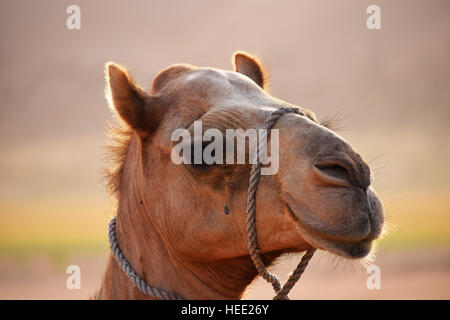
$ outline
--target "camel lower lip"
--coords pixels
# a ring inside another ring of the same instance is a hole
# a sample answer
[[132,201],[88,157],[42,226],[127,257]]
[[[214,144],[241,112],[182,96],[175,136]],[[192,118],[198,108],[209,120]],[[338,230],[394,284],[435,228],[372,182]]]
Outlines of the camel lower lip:
[[302,235],[310,239],[305,239],[305,241],[308,241],[310,245],[319,249],[325,250],[346,258],[355,259],[361,258],[365,256],[369,253],[371,249],[372,241],[367,239],[363,239],[354,241],[348,241],[336,239],[320,234],[308,227],[301,223],[294,213],[291,207],[287,204],[288,209],[290,213],[299,226],[306,234]]

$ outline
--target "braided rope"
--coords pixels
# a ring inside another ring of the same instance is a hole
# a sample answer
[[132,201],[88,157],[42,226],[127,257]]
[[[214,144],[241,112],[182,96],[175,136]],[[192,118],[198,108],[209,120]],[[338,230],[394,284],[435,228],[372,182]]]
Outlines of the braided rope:
[[266,120],[264,126],[265,130],[263,135],[259,138],[258,147],[256,153],[256,162],[251,168],[248,192],[247,209],[247,224],[248,240],[247,247],[253,262],[260,276],[272,285],[274,290],[277,294],[273,299],[281,300],[285,300],[289,299],[288,294],[298,280],[301,276],[315,251],[314,248],[309,249],[305,254],[283,288],[277,276],[268,271],[262,259],[257,241],[256,224],[256,194],[258,187],[262,164],[259,160],[267,153],[267,133],[273,126],[278,118],[287,113],[295,113],[304,116],[304,113],[297,108],[287,107],[281,107],[271,113]]
[[273,299],[274,300],[287,300],[289,299],[288,295],[290,291],[295,285],[297,281],[298,281],[305,270],[309,262],[316,250],[315,248],[309,248],[303,256],[301,260],[294,271],[290,276],[288,280],[283,287],[277,294]]
[[149,285],[138,275],[130,264],[126,259],[122,253],[117,240],[116,229],[116,216],[109,222],[109,237],[110,247],[116,261],[121,268],[124,272],[129,278],[132,282],[135,287],[140,291],[146,295],[156,298],[164,300],[185,300],[177,294],[173,293],[157,288],[153,287]]
[[[306,268],[316,249],[311,248],[305,253],[300,262],[283,287],[278,278],[267,270],[262,259],[260,251],[258,247],[256,229],[256,194],[258,187],[262,164],[259,160],[266,154],[267,146],[267,133],[273,126],[276,120],[281,116],[287,113],[295,113],[304,116],[304,113],[297,108],[285,107],[281,107],[270,114],[266,120],[264,126],[266,130],[259,140],[258,147],[256,153],[256,163],[252,166],[249,183],[247,207],[247,223],[248,241],[247,246],[252,260],[260,276],[270,283],[271,283],[276,293],[274,300],[289,300],[288,294],[300,278]],[[167,300],[185,300],[180,295],[150,286],[138,275],[124,256],[119,246],[116,233],[116,216],[109,222],[109,236],[110,248],[117,263],[132,282],[135,287],[144,294],[158,299]]]

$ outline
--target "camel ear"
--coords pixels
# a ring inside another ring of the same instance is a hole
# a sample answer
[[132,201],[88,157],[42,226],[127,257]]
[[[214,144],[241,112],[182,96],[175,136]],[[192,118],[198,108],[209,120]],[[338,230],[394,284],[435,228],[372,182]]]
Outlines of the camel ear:
[[234,71],[238,72],[247,76],[260,86],[261,88],[265,88],[266,81],[266,77],[263,68],[258,60],[254,57],[244,52],[236,52],[233,57],[234,67]]
[[162,116],[162,108],[159,106],[158,99],[148,94],[136,84],[124,68],[111,62],[106,64],[106,79],[107,83],[106,92],[106,97],[111,108],[116,110],[120,117],[125,122],[141,136],[141,138],[146,138],[150,133],[156,129]]

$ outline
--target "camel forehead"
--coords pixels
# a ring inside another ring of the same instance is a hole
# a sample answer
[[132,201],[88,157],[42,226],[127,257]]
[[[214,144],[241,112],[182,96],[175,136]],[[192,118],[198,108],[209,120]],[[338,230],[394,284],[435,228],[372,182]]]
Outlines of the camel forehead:
[[[266,92],[248,77],[240,73],[232,71],[206,67],[202,68],[184,65],[170,67],[164,73],[166,89],[164,93],[173,108],[171,108],[175,116],[169,118],[166,128],[167,130],[174,127],[189,127],[194,121],[200,119],[205,122],[206,127],[222,128],[228,125],[232,128],[244,128],[251,127],[264,122],[265,117],[276,108],[284,106],[291,106],[291,104],[272,96]],[[302,108],[308,118],[317,122],[312,112]]]
[[215,99],[219,100],[224,99],[235,99],[263,97],[267,98],[268,95],[254,82],[246,76],[236,72],[212,68],[198,68],[187,73],[180,81],[180,87],[185,90],[190,94],[194,95],[198,95],[206,99]]
[[272,108],[277,107],[280,101],[263,91],[259,86],[246,76],[236,72],[212,68],[203,68],[193,67],[189,69],[180,70],[176,76],[166,77],[165,89],[161,93],[170,108],[168,108],[170,116],[166,117],[165,125],[161,126],[160,134],[163,140],[170,136],[173,130],[179,128],[188,128],[197,120],[204,122],[205,128],[241,128],[254,127],[258,122],[263,122],[264,116],[267,112],[266,107]]
[[[267,93],[252,80],[248,77],[242,74],[237,72],[212,68],[201,68],[189,73],[183,80],[186,86],[195,89],[191,93],[195,94],[197,88],[203,97],[215,99],[219,107],[226,107],[217,113],[229,113],[235,115],[231,109],[240,109],[240,107],[254,107],[260,110],[268,108],[276,108],[284,106],[291,106],[288,103],[272,96]],[[301,108],[307,118],[318,123],[314,112],[305,108]]]
[[213,68],[206,67],[204,68],[198,68],[190,72],[183,80],[187,82],[200,83],[210,83],[218,85],[224,85],[228,84],[237,85],[256,86],[256,90],[258,87],[250,78],[234,71],[224,70]]

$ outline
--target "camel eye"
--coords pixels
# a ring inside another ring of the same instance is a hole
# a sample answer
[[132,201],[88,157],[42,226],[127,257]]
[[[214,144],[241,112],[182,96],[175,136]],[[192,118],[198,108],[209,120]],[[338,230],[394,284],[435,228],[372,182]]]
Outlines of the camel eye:
[[[211,143],[209,142],[203,142],[201,146],[201,150],[197,152],[201,151],[201,157],[200,161],[195,161],[195,148],[194,144],[191,145],[190,166],[196,170],[203,171],[207,170],[213,167],[218,164],[214,162],[211,163],[211,159],[205,158],[204,154],[205,148]],[[210,154],[213,159],[215,158],[216,154],[215,155],[215,150],[212,150]]]

